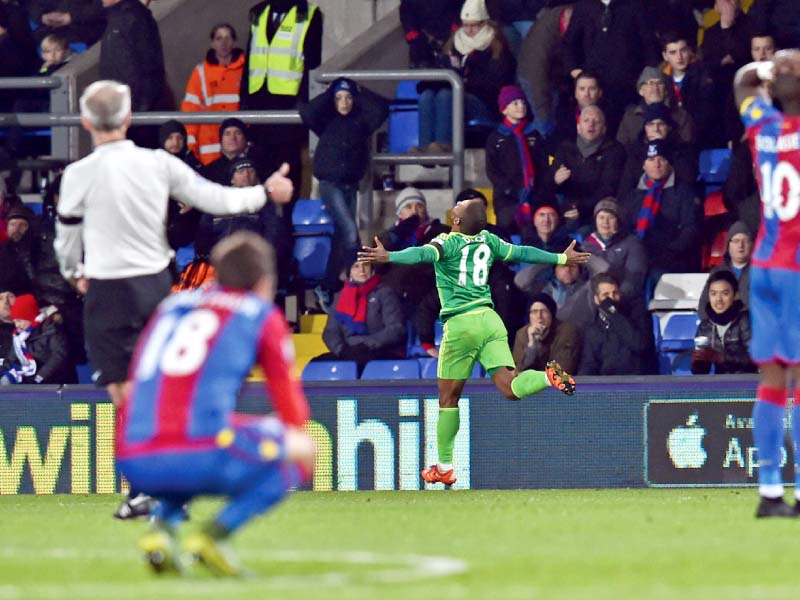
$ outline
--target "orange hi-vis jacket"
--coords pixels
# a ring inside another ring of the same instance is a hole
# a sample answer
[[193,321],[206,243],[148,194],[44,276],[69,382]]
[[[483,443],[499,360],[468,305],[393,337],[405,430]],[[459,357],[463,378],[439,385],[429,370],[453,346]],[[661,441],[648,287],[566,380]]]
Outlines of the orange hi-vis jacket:
[[[238,110],[240,101],[239,91],[245,60],[244,51],[235,48],[231,63],[226,66],[219,64],[212,48],[208,53],[205,61],[196,66],[188,82],[181,110],[187,112],[234,111]],[[208,164],[220,156],[221,150],[220,145],[219,124],[187,124],[187,145],[198,157],[203,164]]]

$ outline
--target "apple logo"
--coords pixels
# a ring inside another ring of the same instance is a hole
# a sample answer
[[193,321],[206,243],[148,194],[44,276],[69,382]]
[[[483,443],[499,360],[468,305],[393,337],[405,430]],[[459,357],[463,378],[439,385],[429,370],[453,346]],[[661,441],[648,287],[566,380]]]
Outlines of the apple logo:
[[669,456],[676,468],[681,469],[699,469],[706,463],[707,453],[702,446],[702,440],[706,432],[705,428],[698,426],[698,414],[694,413],[686,420],[686,426],[677,427],[671,430],[668,436],[667,445]]

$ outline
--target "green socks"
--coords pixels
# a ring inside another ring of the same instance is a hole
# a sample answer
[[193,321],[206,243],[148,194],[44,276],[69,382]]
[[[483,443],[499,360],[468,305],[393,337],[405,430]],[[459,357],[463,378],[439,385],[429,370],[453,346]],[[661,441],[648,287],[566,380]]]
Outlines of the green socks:
[[525,370],[511,381],[511,388],[513,393],[519,398],[527,395],[534,394],[551,386],[545,371]]
[[452,464],[455,438],[460,424],[459,407],[452,408],[440,408],[437,426],[438,458],[440,464]]

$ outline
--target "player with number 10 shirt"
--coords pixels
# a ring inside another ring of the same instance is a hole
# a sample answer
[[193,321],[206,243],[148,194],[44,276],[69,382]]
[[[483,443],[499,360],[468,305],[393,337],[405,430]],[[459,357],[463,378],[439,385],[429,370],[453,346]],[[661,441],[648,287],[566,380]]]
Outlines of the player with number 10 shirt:
[[[759,502],[756,517],[795,517],[800,515],[800,473],[798,451],[800,445],[800,50],[783,50],[775,55],[774,60],[746,65],[737,72],[734,90],[751,147],[762,201],[762,219],[752,260],[749,306],[752,326],[750,355],[760,367],[760,383],[753,411],[753,435],[758,457]],[[791,384],[795,385],[792,436],[795,447],[796,501],[794,508],[785,503],[781,465],[783,457],[785,412]],[[772,105],[772,97],[781,102],[783,113]]]
[[586,262],[590,254],[574,251],[575,241],[561,254],[546,252],[534,247],[511,245],[486,230],[486,208],[481,197],[458,202],[453,210],[453,230],[435,238],[428,244],[395,252],[387,252],[376,237],[376,248],[363,247],[359,260],[381,263],[413,264],[423,262],[433,263],[441,306],[440,317],[445,325],[437,370],[440,408],[437,429],[439,463],[423,470],[421,474],[426,482],[452,484],[456,482],[452,461],[455,437],[460,426],[458,402],[466,380],[470,377],[476,360],[484,367],[497,387],[508,399],[516,400],[552,386],[571,396],[575,386],[573,378],[554,362],[548,363],[546,371],[527,370],[518,374],[510,351],[505,326],[494,310],[488,282],[489,272],[494,260],[551,264],[574,264]]

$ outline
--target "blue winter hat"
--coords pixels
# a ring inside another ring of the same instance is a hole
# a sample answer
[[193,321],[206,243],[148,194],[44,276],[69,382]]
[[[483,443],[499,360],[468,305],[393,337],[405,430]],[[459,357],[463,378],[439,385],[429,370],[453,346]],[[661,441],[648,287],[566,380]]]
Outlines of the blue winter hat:
[[346,78],[342,77],[338,78],[331,83],[330,87],[334,95],[339,91],[343,90],[351,93],[351,95],[355,97],[359,92],[357,84],[353,80]]

